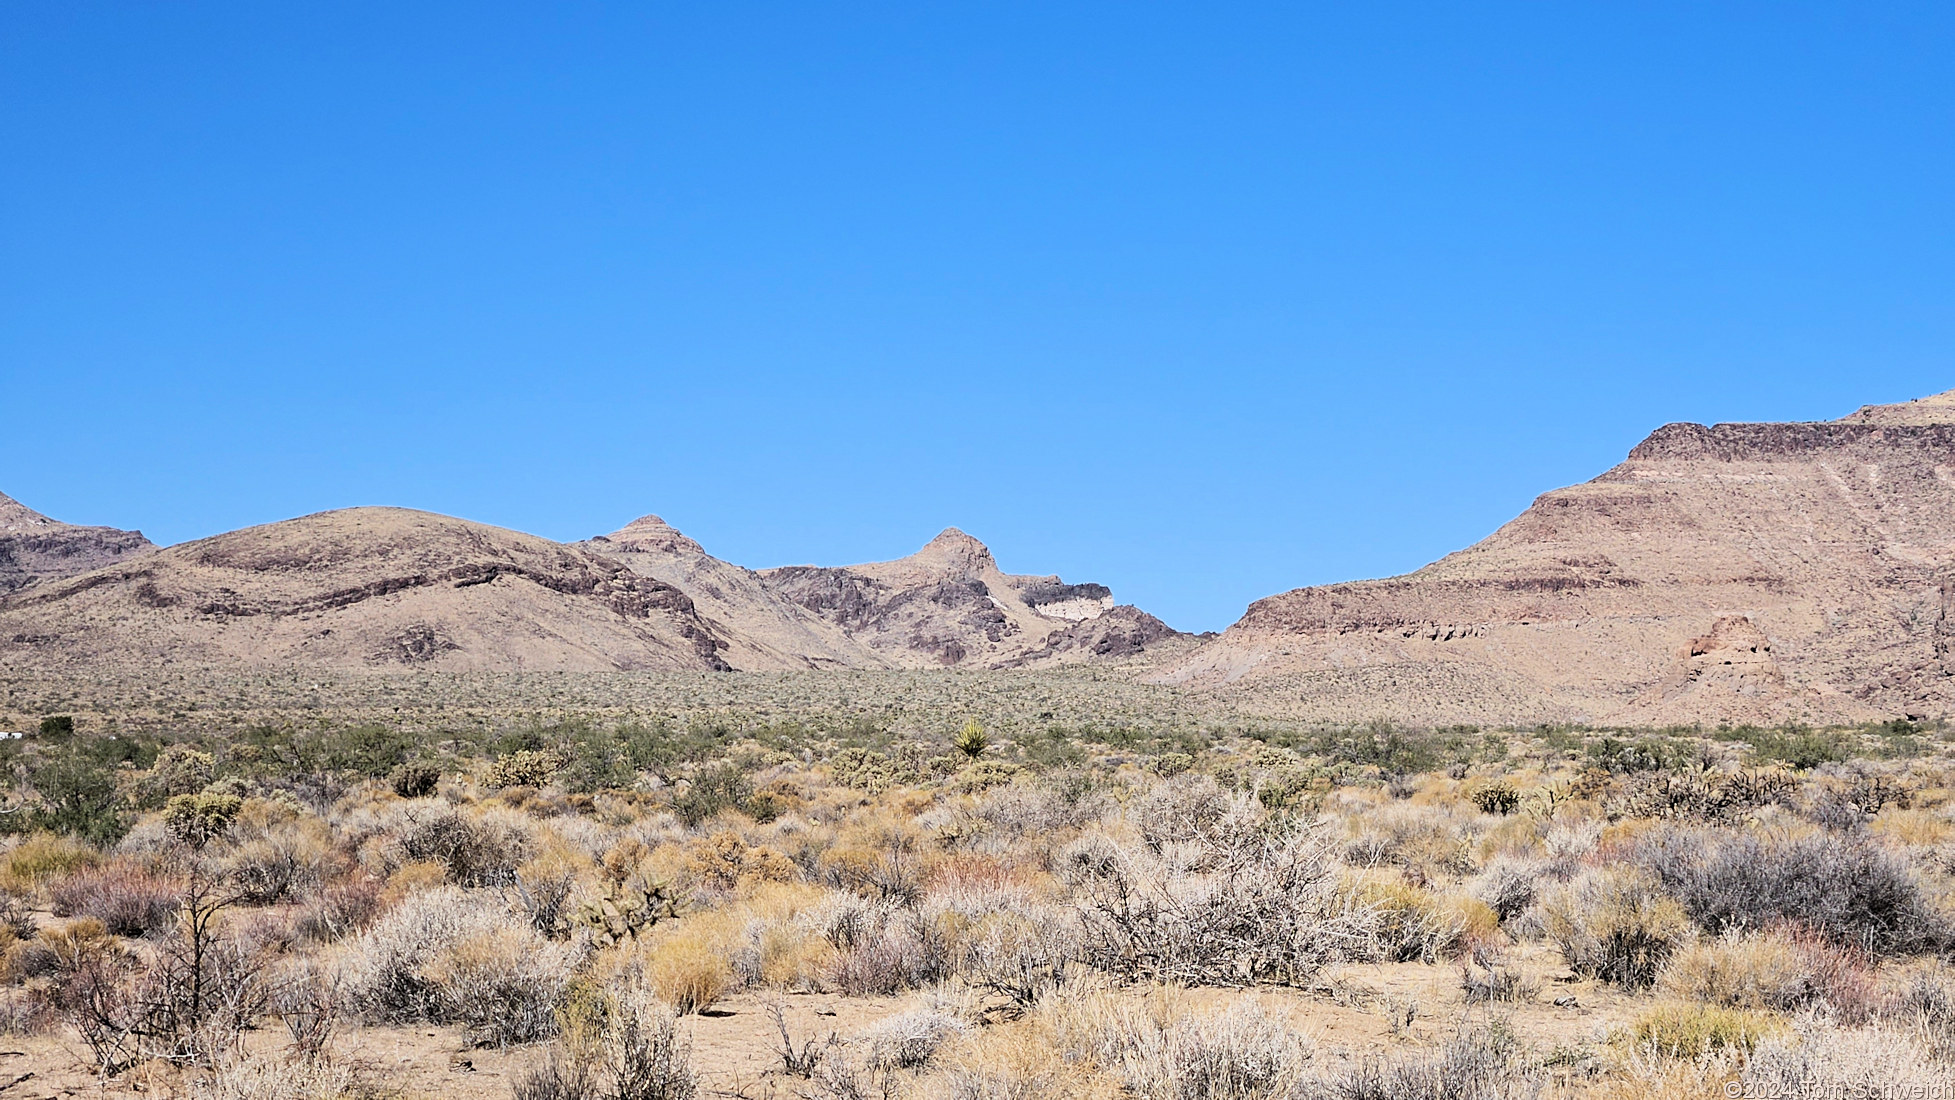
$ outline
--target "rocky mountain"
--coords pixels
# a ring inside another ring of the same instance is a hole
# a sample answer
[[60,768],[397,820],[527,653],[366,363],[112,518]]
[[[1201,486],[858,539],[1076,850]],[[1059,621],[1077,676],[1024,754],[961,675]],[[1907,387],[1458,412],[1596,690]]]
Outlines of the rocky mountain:
[[10,497],[0,493],[0,597],[40,582],[65,578],[105,566],[154,548],[140,532],[62,523],[31,510]]
[[696,542],[677,531],[655,515],[648,515],[609,535],[603,535],[574,545],[622,564],[636,574],[675,586],[687,595],[715,635],[729,642],[721,656],[739,670],[810,668],[888,668],[891,664],[873,650],[855,642],[847,631],[780,594],[756,572],[712,557]]
[[35,570],[0,599],[0,670],[80,671],[168,664],[513,671],[869,669],[1040,664],[1133,659],[1180,635],[1138,609],[1117,608],[1103,585],[1068,585],[1053,576],[1005,576],[977,540],[950,530],[916,555],[894,562],[834,569],[799,567],[758,572],[724,562],[653,515],[615,532],[570,545],[443,516],[392,508],[357,508],[302,517],[158,550],[133,533],[58,525],[7,501],[39,558],[16,555]]
[[1285,698],[1295,714],[1345,717],[1390,714],[1427,720],[1522,722],[1566,720],[1644,724],[1710,720],[1837,720],[1950,713],[1955,700],[1955,391],[1898,405],[1871,406],[1832,423],[1669,424],[1650,435],[1619,465],[1589,482],[1550,492],[1488,538],[1406,576],[1298,589],[1258,601],[1222,636],[1163,671],[1162,680],[1191,685],[1232,685]]
[[0,600],[0,668],[61,670],[185,664],[463,670],[724,670],[728,644],[698,614],[690,598],[671,584],[636,573],[611,557],[510,531],[433,514],[394,508],[354,508],[249,528],[137,556],[64,580],[40,583]]
[[950,527],[913,555],[892,561],[843,567],[791,566],[760,571],[759,577],[782,596],[843,631],[854,642],[895,667],[1018,667],[1033,663],[1136,656],[1158,642],[1181,637],[1161,621],[1135,608],[1116,608],[1110,590],[1098,584],[1067,585],[1059,577],[1002,574],[989,550],[979,540]]

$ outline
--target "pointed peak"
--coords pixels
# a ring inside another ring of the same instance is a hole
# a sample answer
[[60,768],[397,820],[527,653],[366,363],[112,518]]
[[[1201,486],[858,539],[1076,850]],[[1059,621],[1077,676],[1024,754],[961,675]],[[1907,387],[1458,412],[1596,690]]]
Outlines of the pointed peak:
[[911,560],[944,566],[966,571],[976,571],[995,566],[995,562],[988,548],[978,540],[955,527],[947,527],[914,555]]
[[0,532],[18,532],[67,526],[29,508],[3,493],[0,493]]
[[1886,425],[1912,425],[1955,424],[1955,389],[1899,403],[1882,405],[1868,405],[1841,420],[1847,422]]
[[630,550],[659,553],[704,553],[703,547],[671,526],[658,515],[648,513],[606,537],[611,543]]

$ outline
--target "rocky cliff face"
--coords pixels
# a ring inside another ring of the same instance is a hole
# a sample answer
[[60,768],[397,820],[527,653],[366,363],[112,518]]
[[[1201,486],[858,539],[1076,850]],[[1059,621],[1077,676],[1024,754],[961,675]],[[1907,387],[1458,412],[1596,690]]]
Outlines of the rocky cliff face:
[[27,508],[11,498],[0,493],[0,596],[43,582],[72,576],[115,563],[154,548],[140,532],[60,523]]
[[1869,408],[1836,422],[1781,424],[1671,424],[1649,435],[1622,464],[1588,483],[1550,492],[1483,542],[1403,577],[1301,589],[1259,601],[1223,636],[1166,674],[1180,683],[1250,683],[1293,694],[1299,712],[1354,716],[1391,711],[1428,719],[1637,721],[1840,719],[1955,710],[1955,667],[1950,666],[1945,588],[1955,577],[1955,394]]
[[[881,660],[898,667],[1001,667],[1080,659],[1084,656],[1131,657],[1153,644],[1180,636],[1146,613],[1114,607],[1110,590],[1098,584],[1068,585],[1055,576],[1005,575],[981,541],[950,527],[913,555],[893,561],[845,567],[794,566],[763,571],[760,575],[773,590],[840,629]],[[1097,632],[1092,625],[1117,612],[1103,624],[1111,629]]]

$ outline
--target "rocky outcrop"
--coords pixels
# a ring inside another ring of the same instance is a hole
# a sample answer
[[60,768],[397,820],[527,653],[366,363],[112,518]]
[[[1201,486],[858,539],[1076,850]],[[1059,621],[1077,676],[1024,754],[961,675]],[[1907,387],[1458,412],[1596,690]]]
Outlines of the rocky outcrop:
[[722,561],[655,515],[648,515],[609,535],[598,536],[576,545],[602,557],[619,563],[636,574],[668,584],[683,592],[716,636],[727,641],[721,655],[734,670],[888,667],[888,661],[852,639],[846,628],[784,596],[752,570]]
[[1945,583],[1955,576],[1955,394],[1875,407],[1827,423],[1668,425],[1650,434],[1621,464],[1589,482],[1548,493],[1484,541],[1402,577],[1300,589],[1258,601],[1229,632],[1164,673],[1174,683],[1251,685],[1291,695],[1299,713],[1359,717],[1388,712],[1425,720],[1542,721],[1830,720],[1955,710]]
[[834,626],[887,663],[900,667],[1001,667],[1073,660],[1096,653],[1109,659],[1131,657],[1155,643],[1181,636],[1150,616],[1151,628],[1128,614],[1107,620],[1098,635],[1091,626],[1112,613],[1112,591],[1098,584],[1068,585],[1057,576],[1003,575],[987,547],[964,532],[949,527],[914,555],[892,561],[845,567],[792,566],[763,571],[760,575],[773,590]]
[[0,597],[36,584],[73,576],[119,562],[154,548],[140,532],[105,527],[72,525],[53,520],[30,509],[4,494],[0,494]]
[[1784,690],[1785,676],[1772,654],[1772,643],[1746,615],[1719,616],[1706,634],[1692,639],[1679,650],[1662,689],[1666,700],[1674,700],[1687,693],[1700,690],[1754,697],[1769,697]]

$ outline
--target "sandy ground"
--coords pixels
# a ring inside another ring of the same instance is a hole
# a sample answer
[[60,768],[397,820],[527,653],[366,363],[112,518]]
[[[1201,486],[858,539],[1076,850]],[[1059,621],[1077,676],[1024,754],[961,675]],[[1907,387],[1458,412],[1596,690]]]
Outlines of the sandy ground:
[[[1523,1043],[1540,1054],[1594,1045],[1632,1010],[1631,1001],[1605,986],[1572,980],[1551,948],[1525,944],[1508,955],[1539,983],[1539,990],[1524,1004],[1466,1005],[1457,968],[1409,963],[1339,967],[1327,972],[1313,989],[1189,990],[1180,995],[1196,1010],[1249,996],[1310,1039],[1330,1063],[1444,1042],[1467,1020],[1501,1019]],[[803,1083],[780,1072],[778,1033],[767,1006],[779,999],[795,1040],[850,1034],[915,1004],[916,997],[846,998],[836,994],[745,993],[721,1001],[705,1014],[686,1019],[706,1096],[782,1100],[800,1095]],[[337,1055],[367,1069],[373,1079],[413,1100],[508,1100],[513,1076],[543,1058],[543,1047],[470,1048],[458,1027],[365,1027],[341,1033],[335,1044]],[[0,1040],[0,1100],[48,1100],[59,1097],[178,1097],[188,1095],[190,1082],[172,1066],[141,1067],[108,1082],[99,1081],[86,1062],[86,1051],[70,1034],[60,1033]],[[253,1055],[278,1057],[287,1043],[283,1029],[272,1026],[246,1037]]]

